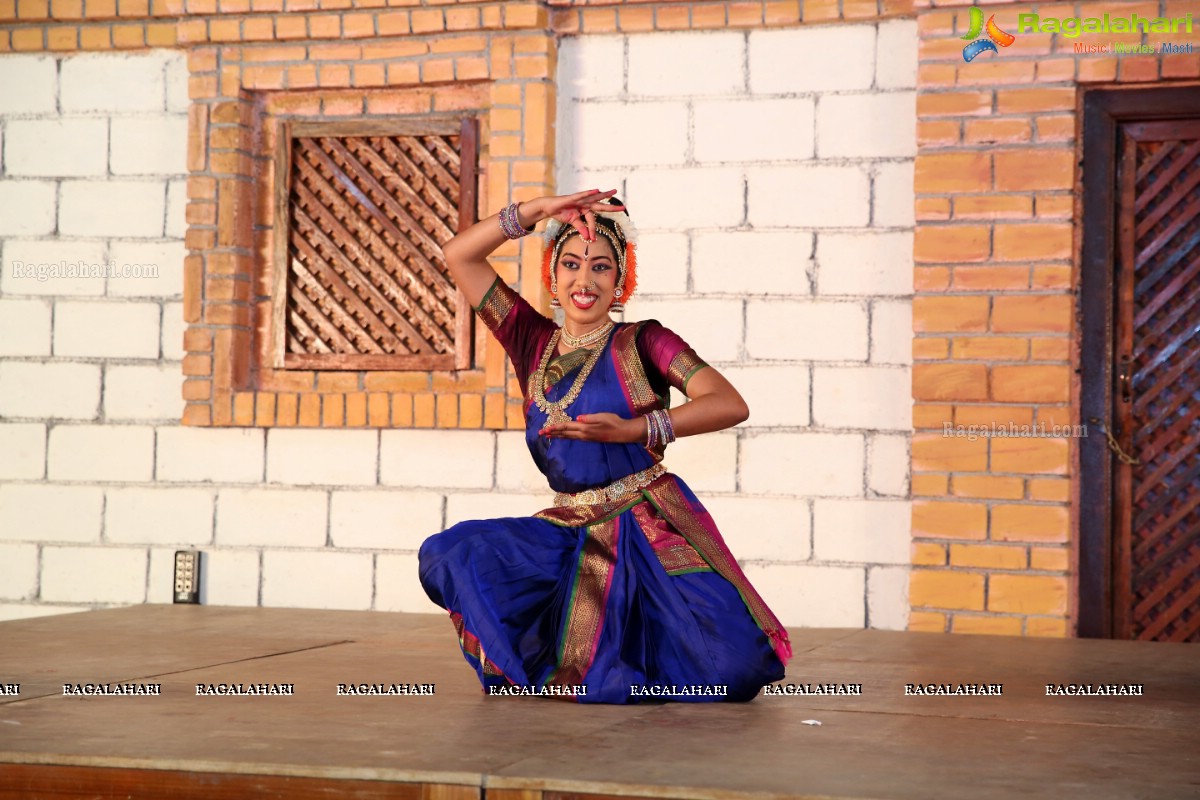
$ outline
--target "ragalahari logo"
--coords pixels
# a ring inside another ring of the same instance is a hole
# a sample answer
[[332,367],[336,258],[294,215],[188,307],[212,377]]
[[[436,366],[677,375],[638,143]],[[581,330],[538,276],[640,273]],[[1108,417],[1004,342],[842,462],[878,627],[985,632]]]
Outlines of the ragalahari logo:
[[[998,52],[996,45],[1007,47],[1015,41],[1015,36],[1005,32],[996,25],[994,13],[987,21],[984,26],[984,14],[978,6],[972,6],[969,11],[970,26],[968,32],[960,38],[964,40],[974,40],[963,48],[964,61],[969,62],[985,51]],[[988,38],[978,38],[985,30]]]

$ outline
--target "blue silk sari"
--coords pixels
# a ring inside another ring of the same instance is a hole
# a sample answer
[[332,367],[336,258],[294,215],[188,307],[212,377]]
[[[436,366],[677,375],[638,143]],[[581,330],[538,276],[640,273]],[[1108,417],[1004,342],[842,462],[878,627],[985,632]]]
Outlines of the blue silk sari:
[[[785,630],[746,579],[706,511],[682,479],[668,472],[644,487],[635,497],[612,503],[548,508],[530,517],[465,521],[426,539],[419,553],[419,576],[430,599],[449,611],[465,656],[484,687],[572,688],[579,702],[630,703],[660,699],[688,701],[750,700],[765,684],[782,679],[790,649]],[[600,358],[568,411],[571,416],[608,411],[628,419],[667,404],[670,385],[682,390],[689,376],[706,365],[675,334],[652,322],[619,325],[604,343]],[[526,440],[536,464],[556,492],[574,493],[607,485],[660,463],[664,448],[648,449],[644,443],[600,443],[538,436],[547,414],[526,399]],[[477,311],[506,350],[525,387],[556,327],[498,279]],[[547,400],[556,401],[567,392],[581,369],[577,363],[545,390]]]

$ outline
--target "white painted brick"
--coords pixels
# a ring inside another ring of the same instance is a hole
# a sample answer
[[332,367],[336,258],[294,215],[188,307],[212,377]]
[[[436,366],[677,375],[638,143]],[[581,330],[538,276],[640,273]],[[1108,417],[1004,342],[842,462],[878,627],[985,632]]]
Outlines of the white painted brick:
[[[910,465],[909,436],[905,434],[874,434],[868,438],[868,487],[870,491],[882,496],[896,496],[907,497],[909,489],[909,469]],[[902,404],[911,410],[911,401],[906,398]]]
[[876,165],[873,197],[874,205],[872,217],[874,226],[914,227],[915,213],[914,165],[912,161],[893,163],[881,163]]
[[813,386],[813,424],[827,428],[850,428],[874,430],[910,430],[912,425],[911,408],[911,372],[903,367],[869,366],[819,366],[814,367]]
[[162,321],[162,337],[161,348],[162,358],[174,361],[180,361],[184,357],[183,340],[185,326],[183,315],[182,303],[171,302],[163,304]]
[[818,265],[816,286],[818,294],[850,296],[905,295],[913,292],[913,238],[911,232],[829,232],[820,234],[817,240],[816,253]]
[[330,533],[333,546],[340,548],[364,548],[386,550],[417,550],[425,538],[441,529],[443,513],[443,495],[433,492],[392,490],[379,491],[333,491],[332,496]]
[[867,311],[858,303],[827,301],[766,301],[750,300],[747,309],[746,352],[752,359],[826,360],[865,360],[868,353]]
[[810,558],[810,515],[807,501],[777,498],[703,496],[700,500],[713,518],[733,554],[741,561],[763,560],[772,561],[802,561]]
[[126,365],[111,364],[107,367],[104,388],[104,415],[107,420],[178,420],[182,414],[184,403],[181,397],[181,386],[183,379],[180,367],[174,364]]
[[907,501],[849,499],[845,500],[817,499],[814,503],[814,526],[815,558],[822,561],[847,562],[869,564],[909,564],[911,547],[910,524],[911,504]]
[[494,453],[495,441],[491,432],[415,430],[383,430],[380,447],[380,482],[385,485],[416,487],[490,488],[493,484]]
[[153,51],[145,54],[121,54],[113,53],[74,55],[63,59],[61,70],[60,106],[65,111],[99,111],[130,112],[163,110],[165,101],[164,68],[166,53]]
[[838,627],[861,628],[865,621],[865,577],[863,568],[809,565],[777,565],[761,566],[751,564],[744,569],[749,580],[782,623],[788,627]]
[[[0,236],[38,236],[53,233],[55,226],[55,211],[56,205],[55,186],[53,182],[37,180],[0,180]],[[6,274],[10,264],[5,264]]]
[[372,602],[373,557],[369,554],[334,552],[325,550],[306,552],[280,551],[265,551],[263,557],[262,606],[267,607],[289,607],[358,610],[370,610]]
[[805,426],[809,424],[809,368],[805,365],[745,365],[722,367],[720,371],[742,395],[750,409],[750,418],[741,426],[757,428]]
[[745,40],[741,32],[685,32],[681,33],[658,33],[633,35],[628,38],[628,92],[635,96],[705,96],[730,94],[744,90],[745,82],[743,68]]
[[306,547],[320,547],[326,544],[327,532],[327,495],[324,491],[308,490],[239,489],[221,489],[217,501],[216,544],[223,546],[232,545],[248,545]]
[[186,252],[183,242],[177,241],[152,242],[116,241],[110,245],[111,258],[119,272],[118,276],[108,279],[107,293],[111,296],[136,297],[181,297],[183,290],[183,264]]
[[574,103],[566,115],[566,123],[571,126],[573,143],[570,157],[575,163],[630,166],[675,164],[682,164],[685,160],[688,137],[688,108],[683,102],[645,102],[632,104],[617,102]]
[[874,75],[875,26],[871,25],[821,25],[808,28],[796,28],[779,30],[753,31],[749,33],[749,80],[751,92],[755,94],[867,89],[871,87]]
[[0,542],[0,599],[11,600],[23,600],[33,598],[37,589],[38,567],[38,554],[36,545],[6,543]]
[[374,610],[410,613],[443,614],[447,613],[429,599],[419,581],[419,571],[417,555],[393,554],[381,554],[376,557]]
[[267,482],[298,485],[374,485],[376,481],[376,463],[378,448],[378,433],[374,431],[304,429],[285,429],[275,428],[269,431],[267,438]]
[[869,627],[875,629],[898,630],[907,630],[909,613],[908,590],[910,571],[908,567],[883,567],[873,566],[868,569],[867,590],[868,616]]
[[697,100],[694,107],[694,158],[700,162],[752,162],[807,159],[814,156],[814,101],[810,98],[784,98],[780,99],[740,98],[739,99]]
[[893,157],[914,156],[916,152],[916,109],[915,92],[891,92],[824,96],[821,100],[817,116],[817,151],[820,158],[853,157]]
[[756,167],[748,169],[748,217],[750,224],[756,227],[858,227],[867,225],[870,209],[869,182],[865,170],[859,166],[800,165],[776,167]]
[[754,494],[805,496],[861,496],[863,492],[863,436],[859,434],[823,433],[769,433],[744,438],[741,444],[741,491]]
[[0,603],[0,621],[7,621],[58,615],[58,614],[75,613],[92,610],[89,606],[54,605],[13,604]]
[[41,600],[52,602],[122,603],[141,603],[145,601],[148,563],[147,551],[142,548],[94,547],[44,547],[42,553]]
[[741,300],[709,299],[688,299],[672,300],[635,297],[627,307],[629,319],[646,320],[655,319],[684,339],[697,353],[701,359],[711,362],[726,362],[738,360],[741,348],[743,311]]
[[157,435],[157,480],[163,481],[213,482],[228,483],[256,483],[262,480],[264,464],[264,433],[263,429],[213,428],[179,427],[159,427]]
[[448,495],[446,499],[446,517],[445,526],[448,528],[462,521],[500,518],[507,517],[528,517],[552,505],[553,493],[548,490],[541,494],[511,494],[468,492],[458,492]]
[[45,471],[46,443],[46,426],[38,423],[0,423],[0,452],[3,456],[0,460],[0,479],[32,479],[43,478]]
[[705,292],[753,295],[810,295],[810,273],[812,269],[813,235],[808,232],[778,231],[730,231],[698,233],[694,235],[692,247],[692,272],[694,291]]
[[190,103],[188,89],[189,75],[186,52],[172,51],[166,57],[165,81],[166,97],[166,108],[168,112],[187,113]]
[[0,416],[37,418],[94,419],[97,414],[100,396],[100,367],[92,364],[8,362],[0,364]]
[[153,478],[154,444],[154,429],[150,427],[126,425],[57,425],[50,431],[48,449],[48,476],[50,480],[147,481]]
[[911,300],[876,300],[871,305],[871,349],[870,360],[874,363],[908,365],[912,363],[912,349],[913,333]]
[[538,470],[526,443],[524,431],[506,431],[497,433],[496,487],[501,491],[510,492],[521,492],[534,494],[546,491],[548,486],[547,478]]
[[738,441],[736,431],[725,431],[681,438],[669,445],[665,460],[670,470],[678,475],[696,492],[731,492],[736,490],[737,460]]
[[259,606],[260,561],[261,556],[258,551],[236,550],[204,550],[201,559],[201,600],[203,604],[230,606]]
[[[3,273],[0,277],[0,289],[7,294],[52,295],[56,297],[71,295],[101,296],[104,291],[104,280],[90,277],[92,269],[100,270],[107,261],[105,243],[98,241],[44,239],[40,240],[10,240],[3,243]],[[22,270],[22,277],[14,277],[14,267]],[[63,277],[70,270],[74,270],[76,277]]]
[[146,602],[165,604],[173,603],[174,597],[174,556],[176,548],[158,547],[151,547],[148,554],[149,558],[149,566],[148,570]]
[[105,535],[107,540],[120,543],[166,545],[209,545],[213,539],[213,522],[214,492],[206,489],[153,487],[155,488],[112,488],[107,491],[105,515]]
[[[634,222],[642,229],[682,229],[708,227],[731,227],[741,224],[744,217],[742,169],[725,167],[681,167],[673,169],[640,169],[628,174],[626,199],[635,213]],[[692,198],[690,202],[681,202],[682,198]]]
[[168,180],[166,214],[164,235],[170,238],[183,239],[187,230],[186,211],[188,200],[186,193],[186,179]]
[[163,235],[164,221],[165,185],[160,181],[111,180],[107,181],[63,181],[61,188],[61,205],[59,211],[59,231],[66,235],[129,237],[159,237]]
[[6,125],[4,160],[6,173],[11,176],[93,176],[104,175],[107,169],[108,137],[107,121],[100,119],[75,118],[60,119],[10,120]]
[[0,298],[0,356],[45,356],[50,354],[51,332],[51,305],[44,300]]
[[638,296],[665,294],[685,294],[688,288],[688,237],[681,233],[641,233],[638,238],[636,249],[638,265]]
[[158,358],[160,334],[159,327],[160,307],[153,303],[80,301],[59,301],[55,309],[54,351],[57,356],[148,358]]
[[877,87],[883,89],[898,89],[915,88],[917,84],[918,43],[920,39],[915,20],[892,20],[879,22],[877,37],[877,49],[875,82]]
[[625,37],[618,35],[589,35],[577,37],[566,37],[560,42],[558,54],[558,79],[556,83],[560,93],[560,101],[577,98],[614,97],[622,93],[624,81],[624,57]]
[[188,132],[187,117],[182,115],[163,115],[148,117],[116,117],[111,120],[112,141],[109,165],[113,174],[145,175],[150,174],[185,174],[187,170],[187,157],[186,153]]
[[17,55],[6,53],[0,59],[0,115],[51,113],[56,112],[56,100],[58,83],[56,59],[47,56]]

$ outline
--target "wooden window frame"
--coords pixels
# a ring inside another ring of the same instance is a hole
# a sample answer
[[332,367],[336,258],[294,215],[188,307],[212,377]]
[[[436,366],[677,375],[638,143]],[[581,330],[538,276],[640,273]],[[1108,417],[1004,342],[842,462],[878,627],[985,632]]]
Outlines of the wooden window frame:
[[454,353],[442,355],[303,354],[286,352],[287,279],[290,272],[289,251],[293,140],[304,137],[459,135],[460,161],[458,219],[457,233],[477,222],[477,185],[479,148],[478,121],[474,116],[456,116],[405,117],[391,120],[333,121],[323,118],[288,118],[275,120],[274,184],[273,188],[276,230],[271,256],[273,279],[268,349],[269,366],[277,370],[346,371],[419,371],[472,369],[474,361],[473,310],[461,290],[456,290],[454,337]]

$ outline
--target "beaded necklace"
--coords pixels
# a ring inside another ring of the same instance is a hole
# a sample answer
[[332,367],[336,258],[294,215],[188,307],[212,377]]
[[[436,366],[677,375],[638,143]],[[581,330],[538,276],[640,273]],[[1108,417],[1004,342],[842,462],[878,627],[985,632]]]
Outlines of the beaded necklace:
[[[544,390],[545,375],[549,363],[558,345],[562,329],[557,329],[552,335],[542,355],[538,367],[530,379],[529,393],[537,407],[548,416],[547,424],[560,424],[571,421],[571,417],[564,411],[577,399],[585,382],[597,363],[604,348],[604,341],[599,342],[592,350],[572,385],[559,400],[552,402],[546,398]],[[611,329],[605,331],[605,338]]]
[[615,323],[610,319],[604,324],[595,329],[577,337],[573,335],[563,327],[561,331],[562,340],[569,346],[573,348],[587,347],[603,339],[609,331],[614,327]]

